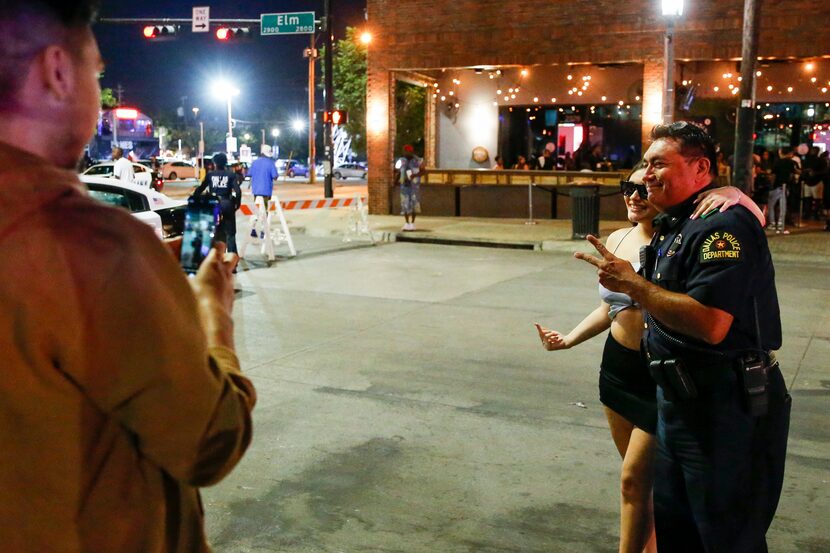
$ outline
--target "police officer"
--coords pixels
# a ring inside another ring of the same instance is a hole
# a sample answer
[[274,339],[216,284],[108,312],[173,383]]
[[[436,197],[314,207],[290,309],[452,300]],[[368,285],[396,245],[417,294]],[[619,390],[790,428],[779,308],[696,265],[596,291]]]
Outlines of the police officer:
[[221,220],[217,230],[217,240],[222,241],[222,234],[224,234],[228,252],[237,253],[236,238],[236,211],[241,204],[241,191],[237,174],[233,171],[227,168],[227,155],[220,153],[213,156],[215,168],[207,173],[204,180],[194,192],[195,197],[201,194],[206,190],[219,199],[221,212]]
[[615,257],[595,237],[588,238],[603,258],[578,253],[574,255],[598,267],[599,280],[606,288],[628,294],[646,310],[644,345],[650,370],[658,385],[658,419],[654,490],[654,508],[658,550],[670,552],[766,553],[765,534],[775,513],[782,486],[791,401],[772,351],[781,346],[781,324],[772,262],[763,228],[749,211],[739,206],[722,213],[716,210],[692,220],[697,193],[715,186],[716,172],[715,146],[710,136],[692,123],[680,122],[654,127],[650,149],[645,153],[648,200],[662,212],[655,222],[657,230],[651,244],[641,253],[646,278],[637,274],[628,262]]

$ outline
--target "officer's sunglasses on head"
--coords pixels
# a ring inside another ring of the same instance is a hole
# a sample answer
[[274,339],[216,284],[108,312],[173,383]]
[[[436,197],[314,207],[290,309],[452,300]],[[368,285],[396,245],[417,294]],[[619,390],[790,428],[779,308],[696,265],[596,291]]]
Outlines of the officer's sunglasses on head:
[[648,195],[647,186],[644,184],[638,184],[630,181],[620,180],[620,186],[621,192],[624,196],[629,197],[633,195],[635,191],[636,191],[641,199],[646,200]]

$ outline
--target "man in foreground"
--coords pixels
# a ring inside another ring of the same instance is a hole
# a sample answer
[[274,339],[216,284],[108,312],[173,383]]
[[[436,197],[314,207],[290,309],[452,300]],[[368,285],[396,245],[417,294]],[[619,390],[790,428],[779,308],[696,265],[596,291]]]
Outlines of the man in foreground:
[[0,31],[0,187],[0,246],[3,250],[0,327],[0,508],[0,542],[5,552],[207,552],[198,487],[220,481],[237,463],[250,441],[254,388],[240,372],[234,349],[232,318],[234,256],[225,257],[223,244],[212,251],[190,284],[171,254],[148,227],[123,211],[101,205],[90,199],[73,170],[95,126],[100,105],[98,78],[103,63],[90,27],[96,6],[93,1],[2,0]]
[[766,553],[765,534],[774,516],[782,486],[791,401],[772,351],[781,345],[781,324],[772,263],[765,235],[757,219],[741,206],[722,213],[714,210],[692,220],[697,193],[714,186],[715,148],[711,137],[693,124],[682,122],[654,127],[651,146],[645,154],[648,201],[663,213],[655,220],[656,234],[641,256],[645,278],[639,276],[628,262],[614,256],[595,237],[588,237],[603,259],[579,253],[575,256],[597,266],[600,283],[610,290],[626,293],[646,311],[644,343],[650,371],[658,385],[658,420],[654,488],[654,508],[658,551],[676,552]]

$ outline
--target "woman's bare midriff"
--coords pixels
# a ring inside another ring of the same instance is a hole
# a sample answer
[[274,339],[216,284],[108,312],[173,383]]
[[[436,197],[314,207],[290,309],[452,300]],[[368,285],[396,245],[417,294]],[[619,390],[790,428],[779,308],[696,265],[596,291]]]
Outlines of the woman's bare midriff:
[[635,308],[627,308],[617,314],[611,324],[610,330],[612,335],[616,341],[625,347],[634,350],[639,350],[641,337],[643,332],[643,323],[642,310]]

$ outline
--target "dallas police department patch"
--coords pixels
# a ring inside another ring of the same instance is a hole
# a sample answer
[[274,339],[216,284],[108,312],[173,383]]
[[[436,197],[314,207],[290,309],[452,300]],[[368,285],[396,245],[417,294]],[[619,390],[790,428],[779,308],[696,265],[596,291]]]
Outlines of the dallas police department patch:
[[700,263],[706,263],[718,261],[724,261],[737,262],[741,260],[741,245],[737,238],[731,233],[724,231],[712,232],[704,241],[700,249],[699,259]]

